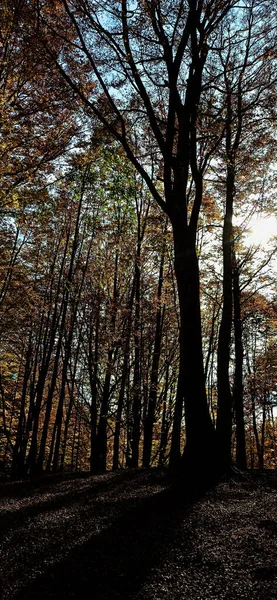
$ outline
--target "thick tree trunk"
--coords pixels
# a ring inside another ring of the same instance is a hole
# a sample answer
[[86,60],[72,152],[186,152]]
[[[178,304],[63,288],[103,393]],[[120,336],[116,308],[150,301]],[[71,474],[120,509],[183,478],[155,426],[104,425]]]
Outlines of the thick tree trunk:
[[180,375],[184,393],[185,416],[186,426],[186,444],[184,457],[190,468],[211,466],[215,459],[216,439],[214,428],[210,416],[207,403],[203,362],[201,325],[199,277],[198,261],[193,237],[189,229],[179,222],[173,224],[173,228],[175,252],[175,271],[178,289],[181,322],[180,333]]

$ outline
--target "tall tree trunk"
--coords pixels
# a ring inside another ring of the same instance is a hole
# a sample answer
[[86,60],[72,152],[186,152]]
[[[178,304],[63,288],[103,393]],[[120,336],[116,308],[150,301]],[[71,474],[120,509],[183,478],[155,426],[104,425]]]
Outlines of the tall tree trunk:
[[110,386],[115,348],[114,339],[113,339],[115,331],[118,299],[118,275],[119,251],[117,247],[115,255],[114,280],[113,285],[113,295],[111,303],[112,305],[110,325],[109,331],[110,331],[111,338],[109,342],[109,346],[107,360],[107,364],[102,397],[100,409],[100,413],[97,430],[96,445],[96,470],[103,473],[106,469],[107,455],[107,424],[110,395]]
[[[155,335],[153,356],[150,383],[150,390],[149,394],[148,407],[144,423],[144,434],[143,457],[143,466],[149,468],[151,457],[153,430],[154,425],[157,400],[158,374],[160,358],[162,337],[162,311],[161,300],[163,280],[165,249],[165,245],[164,243],[162,250],[158,284],[157,303]],[[166,228],[162,235],[166,236]]]
[[197,465],[200,467],[206,464],[210,467],[215,457],[215,431],[209,413],[206,394],[202,347],[200,303],[199,274],[198,261],[193,237],[188,227],[179,220],[173,223],[173,228],[175,252],[175,271],[178,289],[181,322],[180,331],[180,384],[183,388],[184,397],[186,428],[186,445],[184,457],[192,468]]
[[67,409],[64,430],[64,434],[63,438],[61,455],[60,468],[61,472],[63,470],[65,461],[69,427],[73,407],[74,403],[74,399],[75,381],[78,363],[81,341],[81,331],[78,338],[78,341],[75,358],[74,359],[73,372],[71,365],[70,382],[68,377],[67,380],[67,386],[69,393],[69,403]]
[[169,394],[169,400],[167,400],[168,396],[169,388],[169,359],[166,365],[165,384],[163,394],[163,402],[162,419],[160,440],[159,453],[159,466],[164,467],[166,460],[166,451],[168,443],[168,438],[171,421],[172,403],[172,393]]
[[127,466],[131,468],[137,468],[139,461],[139,448],[140,436],[141,414],[141,397],[140,354],[140,245],[137,254],[137,261],[135,267],[135,307],[134,330],[134,351],[135,355],[134,362],[133,389],[133,393],[131,415],[131,426],[129,431],[130,439],[127,444],[130,447],[131,453],[127,458]]
[[265,441],[265,434],[266,414],[266,393],[264,393],[263,402],[262,418],[261,431],[261,440],[260,449],[259,464],[259,468],[262,469],[264,468],[264,461]]
[[219,332],[218,349],[218,396],[217,419],[217,431],[219,435],[223,454],[224,462],[229,465],[231,461],[232,416],[232,396],[230,386],[229,373],[230,351],[232,320],[232,264],[231,255],[232,233],[232,225],[230,213],[226,213],[223,232],[223,302],[222,315]]
[[121,427],[121,423],[124,400],[124,396],[127,379],[129,368],[130,341],[131,337],[132,312],[134,300],[135,288],[135,279],[133,282],[130,297],[128,304],[128,312],[125,337],[124,348],[123,354],[124,354],[123,362],[122,375],[117,407],[114,439],[113,456],[113,470],[117,470],[119,465],[119,447]]
[[46,402],[46,408],[45,412],[42,432],[38,456],[35,468],[36,473],[42,472],[45,455],[46,445],[51,413],[54,394],[57,380],[60,357],[62,344],[63,335],[63,331],[64,330],[60,331],[56,351],[51,381],[48,391]]
[[[242,101],[243,97],[242,84],[245,70],[247,65],[250,42],[250,37],[246,46],[244,61],[238,75],[238,81],[235,98],[230,72],[231,64],[229,55],[224,66],[224,78],[226,94],[226,126],[225,137],[226,159],[226,204],[223,231],[223,305],[218,344],[218,395],[217,418],[217,430],[220,442],[223,461],[227,466],[231,464],[232,456],[232,415],[233,401],[230,386],[229,371],[232,322],[232,277],[233,221],[233,207],[235,192],[236,154],[240,145],[243,119],[243,110]],[[248,32],[250,36],[251,26]]]
[[236,463],[239,469],[247,469],[245,431],[243,397],[243,353],[242,332],[241,309],[241,296],[239,282],[239,273],[235,257],[233,255],[233,286],[234,308],[234,322],[235,344],[235,365],[234,388],[233,392],[236,424]]
[[145,208],[141,189],[141,195],[137,194],[136,199],[137,225],[137,241],[134,272],[135,304],[134,325],[134,368],[132,392],[132,404],[130,408],[128,405],[127,438],[126,466],[132,468],[137,468],[139,461],[139,446],[140,440],[142,399],[141,388],[141,253],[142,245],[146,229],[147,220],[150,204],[149,199]]
[[[55,340],[59,324],[60,318],[63,320],[67,305],[66,298],[66,292],[63,291],[61,306],[59,303],[62,279],[69,240],[69,231],[67,231],[65,247],[63,252],[61,264],[59,268],[59,274],[57,287],[55,295],[53,315],[51,315],[54,280],[54,269],[56,262],[59,245],[56,251],[52,267],[51,266],[52,276],[49,294],[49,308],[45,323],[44,323],[42,314],[41,329],[44,328],[43,345],[43,351],[41,363],[39,370],[37,383],[30,405],[31,409],[28,418],[30,428],[32,425],[32,434],[30,447],[27,462],[28,466],[33,473],[36,469],[36,463],[38,442],[39,420],[46,380],[48,373]],[[62,324],[61,329],[64,329]]]
[[221,446],[222,458],[226,466],[231,464],[232,442],[232,408],[233,402],[230,384],[229,372],[232,319],[232,263],[233,229],[232,223],[233,215],[233,203],[235,191],[235,178],[234,155],[232,150],[231,133],[232,112],[231,107],[231,101],[228,96],[228,108],[227,106],[228,119],[226,130],[227,171],[226,190],[226,204],[223,231],[223,241],[222,245],[223,253],[223,301],[222,314],[219,332],[218,347],[218,395],[217,418],[217,430]]
[[78,305],[84,281],[91,245],[89,247],[83,272],[81,281],[74,302],[73,298],[73,310],[67,338],[64,334],[66,334],[66,322],[70,298],[74,277],[75,262],[78,246],[80,246],[80,253],[82,249],[83,239],[79,244],[80,230],[79,232],[82,205],[84,196],[86,177],[86,170],[83,174],[81,190],[77,211],[69,266],[64,291],[64,297],[62,315],[62,319],[60,331],[60,336],[65,337],[65,354],[63,362],[61,382],[58,404],[55,421],[50,451],[51,457],[49,457],[47,465],[49,471],[53,454],[53,472],[57,471],[59,463],[62,424],[64,400],[68,365],[71,353],[71,345],[73,340],[74,328],[76,320]]
[[101,403],[99,420],[98,422],[96,444],[96,471],[102,473],[100,472],[105,472],[106,468],[107,454],[107,423],[109,406],[111,373],[112,367],[113,351],[114,350],[110,349],[108,355],[108,361],[105,378]]
[[174,411],[173,424],[171,444],[170,453],[170,459],[169,463],[171,470],[179,467],[181,456],[181,425],[183,413],[184,403],[184,381],[183,364],[183,359],[180,354],[179,365],[179,370],[175,403]]
[[70,357],[71,349],[72,335],[70,335],[66,343],[64,361],[63,359],[62,378],[61,376],[60,390],[55,422],[55,430],[56,434],[55,441],[53,456],[53,464],[52,469],[53,473],[56,473],[59,465],[60,451],[61,436],[63,416],[63,411],[65,395],[65,390],[67,378],[67,374],[68,364]]
[[258,458],[259,468],[262,468],[262,454],[261,447],[257,425],[256,415],[256,411],[255,394],[254,390],[251,390],[251,401],[252,419],[254,436]]
[[100,293],[98,290],[98,303],[96,315],[94,346],[93,348],[93,335],[92,318],[90,321],[90,325],[88,345],[89,345],[88,352],[88,362],[90,386],[91,397],[90,414],[90,472],[93,473],[97,470],[97,382],[98,370],[99,338],[100,312]]
[[[41,318],[39,330],[36,341],[36,346],[34,354],[32,373],[30,374],[29,397],[29,404],[26,422],[24,428],[22,440],[19,457],[20,463],[20,472],[23,474],[26,470],[26,457],[29,438],[32,429],[35,401],[37,386],[36,379],[38,370],[38,381],[39,381],[41,370],[38,366],[39,364],[39,358],[41,347],[42,340],[43,318],[43,314]],[[45,346],[43,343],[43,358],[44,356],[44,350]]]
[[33,349],[32,344],[32,331],[30,331],[27,351],[26,356],[22,390],[21,396],[20,411],[18,422],[17,430],[16,439],[13,449],[12,463],[11,470],[11,476],[13,477],[22,476],[24,469],[24,461],[22,461],[22,445],[24,432],[25,420],[26,399],[27,395],[27,389],[32,367],[32,353]]

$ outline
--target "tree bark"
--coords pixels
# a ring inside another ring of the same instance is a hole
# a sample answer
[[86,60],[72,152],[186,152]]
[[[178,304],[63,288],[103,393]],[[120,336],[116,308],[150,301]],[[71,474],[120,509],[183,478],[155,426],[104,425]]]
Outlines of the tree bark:
[[[165,243],[163,246],[159,274],[157,300],[158,304],[156,314],[156,319],[155,336],[153,356],[150,383],[150,388],[148,406],[144,423],[144,434],[143,457],[143,466],[149,468],[151,457],[153,430],[154,425],[157,400],[158,374],[161,350],[162,334],[162,311],[161,300],[163,279],[165,248]],[[164,235],[167,233],[165,228]]]
[[103,392],[100,409],[100,414],[97,428],[96,443],[96,447],[95,468],[97,472],[105,472],[107,459],[107,424],[110,396],[110,386],[114,356],[116,350],[113,337],[115,332],[118,297],[118,275],[119,251],[117,247],[115,255],[114,277],[113,286],[113,296],[111,302],[111,307],[110,332],[111,338],[109,342],[109,346],[107,360],[107,364],[104,383]]
[[233,400],[230,385],[229,370],[232,321],[232,263],[233,229],[232,223],[233,215],[233,204],[235,189],[235,172],[233,152],[231,146],[231,121],[232,115],[230,105],[230,98],[228,98],[228,122],[226,127],[227,169],[226,194],[226,205],[224,221],[222,246],[223,252],[223,301],[222,314],[219,332],[218,347],[218,395],[217,418],[217,430],[221,445],[223,462],[227,465],[231,465],[232,445],[232,412]]
[[243,396],[243,353],[242,332],[241,309],[241,296],[239,282],[239,274],[234,255],[233,260],[233,287],[234,309],[234,321],[235,343],[235,368],[234,389],[233,393],[236,423],[236,463],[239,469],[247,469],[245,432]]
[[121,422],[124,400],[125,387],[126,385],[129,367],[130,342],[131,336],[132,311],[133,307],[135,290],[135,278],[133,281],[130,298],[128,304],[128,312],[125,337],[123,365],[121,382],[118,401],[116,416],[115,432],[114,436],[113,459],[113,470],[117,470],[119,465],[119,447],[121,426]]
[[134,330],[134,343],[135,347],[134,351],[135,355],[134,365],[133,388],[133,395],[131,413],[131,426],[129,432],[130,438],[126,445],[131,449],[131,453],[127,455],[127,466],[131,468],[137,468],[139,461],[139,447],[140,437],[141,415],[141,379],[140,372],[141,368],[140,359],[140,296],[140,243],[139,245],[136,258],[135,273],[135,307]]
[[173,223],[173,227],[175,254],[175,271],[178,290],[180,309],[180,385],[183,386],[186,427],[186,445],[184,457],[192,469],[196,466],[200,467],[211,463],[215,457],[215,446],[216,438],[207,403],[203,362],[201,324],[200,303],[199,272],[197,255],[193,236],[189,228],[179,221]]

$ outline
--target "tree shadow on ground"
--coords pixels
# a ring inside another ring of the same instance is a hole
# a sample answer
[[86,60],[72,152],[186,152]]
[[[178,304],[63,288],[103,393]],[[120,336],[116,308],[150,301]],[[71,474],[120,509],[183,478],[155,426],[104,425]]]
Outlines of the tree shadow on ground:
[[[185,491],[179,487],[169,488],[157,493],[150,489],[148,496],[141,497],[138,495],[125,499],[118,498],[116,504],[116,517],[114,518],[111,499],[103,505],[102,511],[106,509],[111,516],[105,529],[91,536],[84,544],[72,550],[65,559],[51,566],[41,575],[31,582],[15,597],[19,600],[36,599],[45,600],[56,598],[60,600],[70,599],[121,600],[135,598],[152,569],[161,564],[170,544],[174,539],[174,534],[180,523],[189,513],[193,505],[205,491],[203,487],[192,492],[191,487]],[[191,540],[189,536],[184,541],[184,555],[190,556]]]
[[[84,475],[80,477],[72,476],[51,476],[37,478],[18,482],[16,488],[13,483],[3,489],[0,489],[0,499],[19,500],[19,506],[14,510],[9,509],[7,513],[4,508],[0,514],[0,525],[1,537],[7,531],[23,525],[25,521],[36,518],[37,516],[50,511],[53,513],[62,508],[69,508],[77,504],[87,503],[88,495],[92,496],[108,492],[110,488],[115,492],[122,484],[130,482],[137,479],[137,471],[132,472],[112,474],[109,478],[105,479]],[[20,507],[20,501],[24,502],[27,498],[27,506]]]

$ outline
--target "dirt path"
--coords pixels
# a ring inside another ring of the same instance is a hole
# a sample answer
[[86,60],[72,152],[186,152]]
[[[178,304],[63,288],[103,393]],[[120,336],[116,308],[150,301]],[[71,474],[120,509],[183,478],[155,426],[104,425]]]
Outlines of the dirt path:
[[177,497],[171,490],[164,474],[157,472],[134,471],[116,474],[112,473],[96,477],[51,477],[30,482],[8,483],[0,485],[0,536],[1,600],[47,599],[140,600],[277,600],[277,473],[249,475],[244,479],[221,483],[193,501],[186,499],[186,489]]

